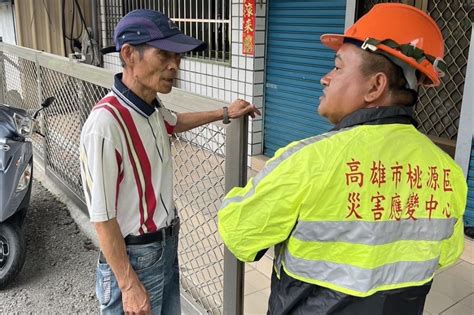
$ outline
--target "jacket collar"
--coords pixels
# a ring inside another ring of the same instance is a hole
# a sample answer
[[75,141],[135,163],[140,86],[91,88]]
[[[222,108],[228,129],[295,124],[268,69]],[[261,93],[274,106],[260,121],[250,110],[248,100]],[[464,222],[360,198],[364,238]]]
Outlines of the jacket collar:
[[403,106],[389,106],[391,107],[373,108],[366,108],[358,110],[350,114],[341,120],[332,130],[338,130],[343,128],[361,125],[371,125],[394,124],[411,124],[417,127],[418,123],[415,118],[413,107]]
[[122,79],[123,73],[119,73],[114,76],[114,84],[112,88],[113,91],[119,99],[139,113],[144,116],[148,118],[150,116],[155,112],[155,108],[160,107],[160,103],[158,98],[154,100],[152,106],[147,103],[142,99],[138,96],[123,83]]

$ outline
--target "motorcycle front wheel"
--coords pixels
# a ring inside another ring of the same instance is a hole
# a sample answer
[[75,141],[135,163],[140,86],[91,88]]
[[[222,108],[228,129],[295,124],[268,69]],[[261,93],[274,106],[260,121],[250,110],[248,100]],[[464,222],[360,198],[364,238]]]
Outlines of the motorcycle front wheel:
[[0,290],[5,288],[18,274],[22,268],[25,261],[26,253],[26,246],[22,231],[16,224],[6,223],[1,223],[0,226]]

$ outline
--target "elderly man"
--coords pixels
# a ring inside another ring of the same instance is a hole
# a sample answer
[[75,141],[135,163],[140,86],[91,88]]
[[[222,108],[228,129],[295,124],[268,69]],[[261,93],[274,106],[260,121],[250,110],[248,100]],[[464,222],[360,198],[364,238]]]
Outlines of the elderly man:
[[323,94],[320,98],[319,113],[336,125],[331,132],[293,143],[280,150],[244,188],[234,188],[226,197],[218,214],[220,233],[224,242],[237,258],[243,261],[256,261],[270,247],[276,245],[268,314],[422,314],[425,300],[436,269],[454,264],[463,250],[463,216],[467,190],[462,171],[451,158],[417,130],[413,109],[417,96],[417,85],[439,85],[442,66],[443,40],[439,28],[429,16],[414,7],[400,4],[381,4],[376,6],[342,35],[322,35],[321,42],[336,51],[334,68],[321,79]]
[[123,65],[123,74],[116,75],[113,90],[94,107],[83,128],[81,136],[81,166],[84,189],[91,220],[95,225],[101,250],[97,271],[96,291],[102,313],[157,314],[180,314],[179,271],[177,255],[179,220],[173,200],[172,165],[169,133],[182,132],[213,121],[222,120],[227,124],[230,119],[248,115],[261,114],[254,106],[242,100],[234,101],[229,107],[207,112],[174,114],[166,109],[157,97],[157,93],[169,93],[178,70],[182,53],[203,50],[206,45],[198,40],[184,35],[170,19],[159,12],[147,10],[135,10],[121,19],[115,29],[114,40]]

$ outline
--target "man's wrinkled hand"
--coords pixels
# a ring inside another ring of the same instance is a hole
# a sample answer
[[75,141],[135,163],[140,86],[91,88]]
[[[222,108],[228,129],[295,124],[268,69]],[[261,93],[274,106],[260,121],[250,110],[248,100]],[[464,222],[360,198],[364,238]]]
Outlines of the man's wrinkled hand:
[[255,118],[257,114],[258,115],[262,115],[261,114],[260,110],[250,103],[246,101],[241,99],[237,99],[230,104],[228,108],[228,114],[230,119],[234,119],[239,118],[247,114],[253,118]]
[[128,287],[122,290],[122,294],[123,308],[125,314],[136,315],[146,315],[151,314],[151,309],[150,300],[147,292],[145,288],[141,282],[137,279],[135,282]]

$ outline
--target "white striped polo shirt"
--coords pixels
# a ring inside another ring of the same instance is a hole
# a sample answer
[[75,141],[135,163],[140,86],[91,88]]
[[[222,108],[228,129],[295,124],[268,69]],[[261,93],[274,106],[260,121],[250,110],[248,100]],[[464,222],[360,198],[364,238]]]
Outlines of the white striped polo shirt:
[[170,141],[169,136],[172,132],[177,120],[176,115],[164,108],[158,98],[152,108],[124,85],[121,80],[121,74],[117,74],[112,91],[95,105],[82,129],[80,145],[81,173],[86,201],[91,221],[100,222],[116,218],[123,236],[151,233],[170,224],[176,213],[173,197],[173,174]]

